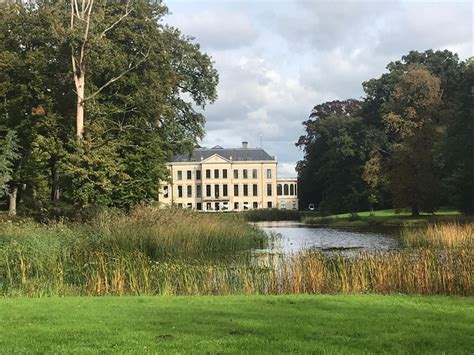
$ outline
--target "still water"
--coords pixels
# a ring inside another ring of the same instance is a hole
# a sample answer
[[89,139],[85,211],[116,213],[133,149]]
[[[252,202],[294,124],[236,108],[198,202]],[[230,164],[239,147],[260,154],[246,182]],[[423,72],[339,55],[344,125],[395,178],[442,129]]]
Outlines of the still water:
[[289,253],[307,249],[315,249],[329,252],[333,251],[382,250],[396,249],[400,246],[400,242],[397,231],[391,230],[376,231],[372,230],[341,229],[314,227],[308,225],[301,222],[285,221],[278,221],[274,222],[256,222],[256,224],[267,233],[277,234],[281,236],[273,241],[268,249],[258,251],[267,251]]

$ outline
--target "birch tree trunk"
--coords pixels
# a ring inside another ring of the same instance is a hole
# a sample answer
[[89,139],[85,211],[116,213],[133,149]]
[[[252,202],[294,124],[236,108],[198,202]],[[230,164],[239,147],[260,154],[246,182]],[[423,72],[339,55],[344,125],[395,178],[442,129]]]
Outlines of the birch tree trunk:
[[85,76],[83,72],[80,73],[82,74],[75,79],[76,85],[77,98],[76,107],[76,135],[79,140],[82,139],[84,132],[84,103],[85,105],[84,98],[84,92]]
[[17,202],[18,187],[16,186],[15,186],[9,190],[9,208],[8,215],[11,216],[16,216]]
[[[84,132],[85,105],[86,101],[91,99],[98,94],[104,89],[114,82],[118,80],[123,76],[140,65],[148,56],[149,52],[145,54],[143,59],[134,63],[129,63],[128,68],[119,75],[111,79],[94,92],[87,97],[85,96],[86,52],[89,40],[92,14],[93,12],[94,0],[71,0],[71,9],[70,28],[73,32],[77,27],[82,31],[80,43],[75,47],[71,47],[71,56],[73,76],[76,92],[76,136],[78,141],[82,140]],[[129,15],[132,10],[129,6],[129,2],[127,0],[124,14],[117,19],[102,31],[97,38],[99,40],[103,39],[110,30],[111,30]]]
[[[75,48],[71,48],[71,56],[73,76],[76,90],[76,134],[78,141],[82,140],[84,131],[84,127],[85,81],[85,76],[86,68],[85,61],[86,47],[88,43],[92,9],[94,4],[94,0],[78,0],[73,0],[71,3],[71,11],[70,28],[72,32],[77,26],[84,26],[82,30],[81,39],[79,46]],[[80,21],[75,21],[76,18]]]

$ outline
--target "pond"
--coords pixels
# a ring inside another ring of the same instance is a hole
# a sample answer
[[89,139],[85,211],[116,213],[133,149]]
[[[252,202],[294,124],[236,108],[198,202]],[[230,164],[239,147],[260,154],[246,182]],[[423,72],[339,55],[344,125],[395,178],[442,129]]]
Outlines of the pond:
[[363,230],[357,229],[324,228],[311,226],[301,222],[287,221],[276,221],[274,222],[256,222],[255,224],[267,233],[275,233],[281,236],[273,241],[268,249],[260,250],[256,250],[259,252],[274,252],[291,253],[306,249],[316,249],[324,252],[343,251],[386,250],[395,249],[400,247],[400,240],[397,231],[392,229]]

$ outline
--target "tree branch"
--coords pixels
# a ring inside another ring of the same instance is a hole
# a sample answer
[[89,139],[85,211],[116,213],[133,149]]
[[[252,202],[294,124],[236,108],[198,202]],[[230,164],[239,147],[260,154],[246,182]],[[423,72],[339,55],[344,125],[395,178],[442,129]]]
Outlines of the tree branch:
[[129,66],[130,67],[119,75],[111,79],[103,85],[97,90],[92,94],[85,98],[84,99],[83,101],[87,101],[93,98],[106,88],[111,84],[120,79],[125,75],[131,71],[135,69],[141,64],[146,61],[149,55],[150,51],[150,49],[149,48],[146,54],[143,58],[143,59],[139,61],[134,65],[132,67],[130,62]]
[[125,12],[119,19],[114,22],[101,33],[99,37],[101,40],[104,36],[105,38],[106,33],[111,30],[125,18],[133,11],[133,7],[132,9],[129,9],[129,2],[127,2]]

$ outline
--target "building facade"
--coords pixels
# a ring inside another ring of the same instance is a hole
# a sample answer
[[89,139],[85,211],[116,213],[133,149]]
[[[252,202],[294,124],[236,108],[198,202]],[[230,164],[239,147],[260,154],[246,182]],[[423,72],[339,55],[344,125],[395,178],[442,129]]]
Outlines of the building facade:
[[180,155],[175,157],[167,164],[169,169],[170,181],[162,182],[158,200],[165,206],[175,205],[200,211],[240,211],[252,209],[270,208],[297,209],[298,207],[296,178],[289,178],[281,179],[277,178],[277,160],[262,149],[248,148],[247,143],[243,142],[241,148],[225,149],[219,146],[210,149],[204,148],[198,148],[190,155]]

